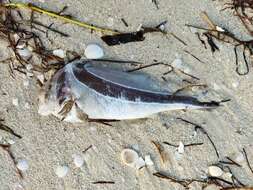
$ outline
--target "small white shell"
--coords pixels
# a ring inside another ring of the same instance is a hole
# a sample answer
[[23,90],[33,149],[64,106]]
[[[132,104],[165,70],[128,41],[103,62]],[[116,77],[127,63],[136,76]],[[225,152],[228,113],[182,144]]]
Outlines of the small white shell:
[[60,49],[55,49],[57,50],[53,50],[53,55],[54,55],[63,59],[64,58],[66,57],[66,52],[64,50]]
[[140,169],[146,165],[146,164],[142,157],[139,157],[137,161],[135,163],[135,167],[136,169]]
[[62,178],[66,176],[69,170],[69,167],[64,165],[62,166],[58,166],[55,171],[56,175],[60,178]]
[[152,160],[150,155],[146,155],[145,157],[145,161],[146,165],[150,166],[154,165],[154,162]]
[[19,104],[19,100],[16,98],[15,98],[12,100],[12,104],[17,107]]
[[208,172],[210,176],[217,177],[218,177],[222,176],[223,172],[224,171],[220,168],[216,166],[209,166],[208,168]]
[[28,170],[29,166],[27,161],[23,159],[21,161],[20,159],[17,163],[17,165],[16,165],[19,170],[22,171]]
[[8,144],[12,145],[16,143],[14,140],[10,139],[7,140]]
[[104,52],[102,48],[99,45],[95,44],[91,44],[87,45],[87,46],[85,50],[85,56],[89,59],[98,59],[103,57],[104,56]]
[[177,149],[178,153],[183,154],[184,152],[184,145],[180,140],[179,145]]
[[220,32],[225,32],[225,31],[222,27],[218,26],[216,26],[216,30]]
[[20,56],[24,58],[28,58],[33,54],[28,50],[30,49],[24,48],[22,49],[18,49],[17,51]]
[[84,159],[79,155],[75,154],[73,155],[72,155],[74,163],[76,167],[82,167],[83,163],[84,165]]
[[138,162],[139,158],[138,153],[132,149],[124,149],[121,153],[121,158],[124,163],[125,164],[131,167],[135,167],[135,164]]

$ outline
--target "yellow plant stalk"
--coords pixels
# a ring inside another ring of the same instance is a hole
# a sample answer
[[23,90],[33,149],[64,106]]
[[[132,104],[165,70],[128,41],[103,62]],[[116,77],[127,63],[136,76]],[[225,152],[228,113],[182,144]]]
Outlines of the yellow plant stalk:
[[59,19],[68,23],[74,24],[84,28],[100,32],[107,34],[119,34],[119,32],[109,29],[107,29],[91,25],[91,24],[86,23],[64,16],[57,14],[57,13],[46,10],[31,4],[19,3],[7,3],[2,5],[6,7],[17,8],[27,8],[35,12],[36,12],[47,15],[51,17],[53,17]]

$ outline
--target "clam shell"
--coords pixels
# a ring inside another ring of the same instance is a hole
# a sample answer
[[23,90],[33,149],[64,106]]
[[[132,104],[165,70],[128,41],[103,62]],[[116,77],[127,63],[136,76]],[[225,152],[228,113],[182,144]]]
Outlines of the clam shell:
[[124,149],[121,153],[121,158],[124,164],[131,167],[135,167],[136,164],[139,160],[139,158],[138,154],[135,150],[131,149]]

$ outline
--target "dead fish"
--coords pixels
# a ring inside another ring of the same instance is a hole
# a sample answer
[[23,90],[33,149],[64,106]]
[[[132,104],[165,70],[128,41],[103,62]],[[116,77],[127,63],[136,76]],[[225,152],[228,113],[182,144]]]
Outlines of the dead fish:
[[79,60],[68,64],[57,72],[47,86],[44,92],[40,96],[39,113],[42,115],[48,115],[52,114],[66,121],[73,122],[81,122],[85,119],[110,120],[126,120],[144,118],[156,113],[172,110],[187,109],[203,109],[216,108],[220,104],[216,102],[201,102],[197,99],[189,96],[184,96],[174,95],[161,91],[152,89],[150,85],[153,81],[153,80],[135,74],[100,66],[101,60]]

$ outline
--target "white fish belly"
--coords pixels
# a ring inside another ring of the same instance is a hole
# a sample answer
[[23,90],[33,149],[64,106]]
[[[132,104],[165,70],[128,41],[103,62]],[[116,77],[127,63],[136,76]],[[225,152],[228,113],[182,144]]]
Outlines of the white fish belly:
[[122,120],[133,119],[144,118],[156,113],[170,110],[185,109],[189,108],[194,109],[193,106],[185,104],[179,103],[168,104],[154,103],[145,103],[140,101],[132,102],[134,101],[129,101],[123,98],[116,98],[102,95],[93,90],[89,89],[89,90],[86,89],[87,96],[82,97],[76,101],[77,104],[85,114],[87,114],[90,119],[95,119],[118,120]]

